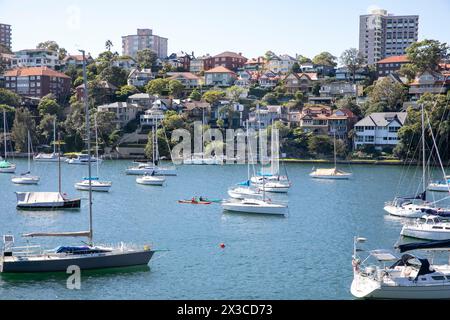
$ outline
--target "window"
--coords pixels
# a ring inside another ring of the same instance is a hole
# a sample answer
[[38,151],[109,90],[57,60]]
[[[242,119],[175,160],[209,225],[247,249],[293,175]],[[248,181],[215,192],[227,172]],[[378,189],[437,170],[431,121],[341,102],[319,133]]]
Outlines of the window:
[[389,132],[392,133],[397,133],[399,131],[400,127],[389,127]]
[[365,136],[364,139],[365,142],[373,143],[375,140],[374,136]]

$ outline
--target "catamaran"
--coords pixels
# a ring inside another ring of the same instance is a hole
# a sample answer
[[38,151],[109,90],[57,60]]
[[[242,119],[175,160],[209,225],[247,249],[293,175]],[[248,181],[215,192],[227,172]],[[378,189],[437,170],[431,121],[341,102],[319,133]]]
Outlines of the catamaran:
[[337,169],[337,161],[336,140],[336,134],[334,131],[334,168],[330,169],[319,169],[315,170],[315,168],[309,176],[315,179],[323,179],[342,180],[346,180],[351,178],[353,174]]
[[[101,181],[99,178],[99,163],[97,160],[96,164],[97,176],[90,179],[88,178],[84,178],[83,181],[75,183],[75,189],[82,191],[89,191],[90,187],[92,191],[103,192],[109,192],[112,186],[112,181]],[[96,158],[99,159],[98,137],[97,122],[97,118],[95,114],[94,120],[95,124],[96,146]]]
[[23,185],[34,185],[39,183],[40,179],[40,177],[31,174],[31,145],[30,132],[28,131],[27,143],[28,159],[28,171],[20,176],[13,177],[11,180],[14,184]]
[[[390,250],[377,250],[369,251],[368,257],[362,258],[357,253],[364,251],[358,247],[358,243],[366,242],[365,238],[355,237],[352,263],[353,269],[353,281],[351,285],[351,292],[354,297],[361,299],[450,299],[450,264],[441,265],[435,264],[430,260],[411,254],[403,254],[400,258]],[[398,248],[401,253],[417,250],[431,250],[446,251],[450,250],[450,240],[424,243],[416,243],[400,245]]]
[[[73,232],[47,233],[44,232],[25,234],[24,237],[32,238],[39,237],[87,237],[88,243],[82,246],[61,246],[52,250],[42,250],[41,247],[30,247],[14,248],[14,237],[11,235],[4,236],[4,246],[2,254],[0,258],[0,271],[6,273],[28,273],[51,272],[66,272],[69,266],[77,266],[82,270],[112,268],[147,265],[155,252],[147,245],[141,247],[126,245],[122,243],[117,247],[94,245],[93,240],[93,232],[92,187],[89,192],[89,231]],[[89,113],[87,101],[87,90],[85,90],[86,129],[87,129],[88,154],[90,158],[90,142]],[[83,60],[83,71],[85,88],[87,88],[86,62],[84,58]],[[91,177],[91,162],[88,160],[89,178]]]
[[[421,107],[422,129],[421,142],[422,140],[422,188],[423,192],[415,196],[397,197],[392,201],[386,203],[384,208],[390,215],[407,218],[419,218],[426,214],[430,214],[442,216],[450,216],[450,208],[440,207],[437,206],[438,201],[433,202],[427,201],[427,160],[426,155],[425,132],[425,112],[423,104]],[[429,119],[428,120],[430,131],[434,146],[434,149],[438,150],[438,149],[434,135]],[[442,162],[438,151],[437,155],[442,169],[444,171]]]
[[59,160],[63,161],[67,160],[61,155],[57,154],[56,149],[56,143],[55,145],[56,139],[56,116],[53,122],[53,153],[49,154],[45,153],[40,153],[33,157],[33,160],[37,162],[58,162]]
[[3,137],[4,135],[4,159],[0,157],[0,173],[14,173],[16,169],[16,165],[7,161],[7,139],[6,128],[7,124],[6,117],[6,111],[4,107],[3,109],[3,120],[4,132]]

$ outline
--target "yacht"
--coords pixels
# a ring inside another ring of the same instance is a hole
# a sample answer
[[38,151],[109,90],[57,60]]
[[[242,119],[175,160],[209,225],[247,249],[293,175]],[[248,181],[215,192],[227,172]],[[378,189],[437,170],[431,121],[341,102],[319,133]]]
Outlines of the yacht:
[[222,202],[222,206],[224,210],[232,212],[249,213],[271,215],[286,215],[288,207],[284,205],[280,204],[273,203],[269,200],[247,199],[241,199],[243,200],[235,199],[230,199]]
[[22,185],[34,185],[38,184],[40,180],[40,176],[35,176],[31,174],[31,144],[30,133],[28,130],[28,140],[27,144],[28,152],[28,172],[24,173],[19,176],[14,177],[10,180],[15,184]]
[[16,167],[16,165],[7,161],[7,137],[6,128],[7,124],[6,117],[6,110],[3,106],[3,124],[4,130],[3,134],[4,140],[4,159],[0,157],[0,173],[15,173]]
[[126,169],[126,174],[129,175],[140,175],[151,174],[153,173],[158,176],[175,176],[177,175],[177,171],[175,167],[162,167],[154,165],[151,163],[141,163],[133,167]]
[[[88,165],[89,161],[89,155],[87,154],[80,154],[75,158],[66,160],[67,163],[73,165]],[[96,163],[101,164],[103,160],[99,158],[93,157],[91,155],[90,160],[91,163]]]
[[235,186],[237,187],[233,187],[228,190],[228,194],[231,198],[236,199],[260,199],[263,197],[263,193],[259,188],[240,186]]
[[408,224],[404,225],[401,231],[402,236],[426,240],[438,241],[439,240],[450,240],[450,223],[445,221],[441,218],[437,216],[432,216],[426,215],[421,218],[416,220],[413,224]]
[[[369,251],[368,257],[360,257],[358,252],[364,252],[362,249],[358,248],[358,244],[367,241],[363,238],[355,237],[352,263],[353,269],[353,280],[351,286],[351,292],[354,297],[361,299],[450,299],[450,264],[440,265],[434,264],[427,259],[411,254],[404,254],[400,257],[388,250],[377,250]],[[415,250],[443,250],[448,251],[450,248],[450,240],[433,242],[407,244],[398,246],[400,253],[403,253]]]
[[436,192],[449,192],[450,194],[450,176],[445,176],[444,180],[440,181],[435,181],[430,183],[428,187],[428,190]]
[[165,178],[158,177],[150,175],[145,175],[145,176],[137,178],[136,181],[138,184],[145,185],[159,186],[163,186],[164,182],[165,182]]
[[33,157],[33,160],[37,162],[58,162],[60,158],[62,162],[66,160],[66,159],[61,155],[56,152],[56,143],[55,145],[56,139],[56,116],[53,123],[53,153],[47,154],[49,153],[40,153]]

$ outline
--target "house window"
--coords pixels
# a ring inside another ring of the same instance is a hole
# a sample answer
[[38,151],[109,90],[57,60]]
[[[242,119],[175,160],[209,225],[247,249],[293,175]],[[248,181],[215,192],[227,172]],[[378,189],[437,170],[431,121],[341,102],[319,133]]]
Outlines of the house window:
[[389,127],[389,132],[392,133],[397,133],[399,131],[400,127]]

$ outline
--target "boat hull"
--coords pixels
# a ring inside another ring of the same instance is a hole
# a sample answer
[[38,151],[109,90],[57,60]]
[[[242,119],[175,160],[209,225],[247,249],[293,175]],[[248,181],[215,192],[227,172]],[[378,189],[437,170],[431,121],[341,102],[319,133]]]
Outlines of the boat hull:
[[135,182],[141,185],[158,186],[163,186],[163,185],[165,181],[164,179],[153,179],[137,178]]
[[228,203],[229,204],[223,203],[222,206],[224,210],[232,212],[249,213],[255,214],[274,215],[282,215],[284,216],[286,214],[287,208],[283,206],[270,206],[262,207],[248,206],[240,204]]
[[[92,187],[92,191],[95,192],[109,192],[112,186],[112,184],[108,183],[110,184],[104,183],[106,184],[93,184]],[[75,186],[76,189],[80,191],[89,191],[90,189],[89,185],[88,184],[80,183],[76,183]]]
[[450,185],[446,184],[430,184],[428,188],[428,190],[436,192],[450,192]]
[[127,175],[142,175],[151,174],[154,172],[155,175],[160,176],[177,176],[177,171],[174,169],[156,169],[150,168],[152,169],[127,169],[126,172]]
[[26,204],[22,204],[18,203],[17,205],[17,209],[26,210],[49,210],[70,209],[77,209],[81,208],[81,199],[71,199],[69,200],[65,200],[64,203],[60,203],[56,204],[52,203],[40,203]]
[[138,251],[130,253],[110,254],[74,255],[68,255],[62,258],[56,258],[52,259],[51,256],[45,257],[43,255],[42,259],[31,259],[23,258],[19,260],[4,258],[1,265],[1,272],[6,273],[29,273],[52,272],[66,272],[69,266],[77,266],[82,270],[102,269],[113,268],[128,267],[144,265],[148,264],[154,253],[154,251]]
[[401,234],[402,236],[414,238],[419,239],[436,241],[445,240],[449,240],[450,238],[450,230],[445,230],[445,229],[440,231],[436,230],[432,231],[424,230],[417,228],[413,226],[406,226],[402,228]]
[[0,168],[0,173],[8,173],[10,174],[15,173],[16,169],[16,168],[15,164],[14,166],[4,168]]
[[39,184],[40,180],[38,177],[22,178],[24,177],[17,177],[10,180],[15,184],[20,185],[35,185]]
[[347,180],[351,178],[352,176],[351,174],[347,175],[317,175],[311,174],[310,177],[314,179],[332,180]]

